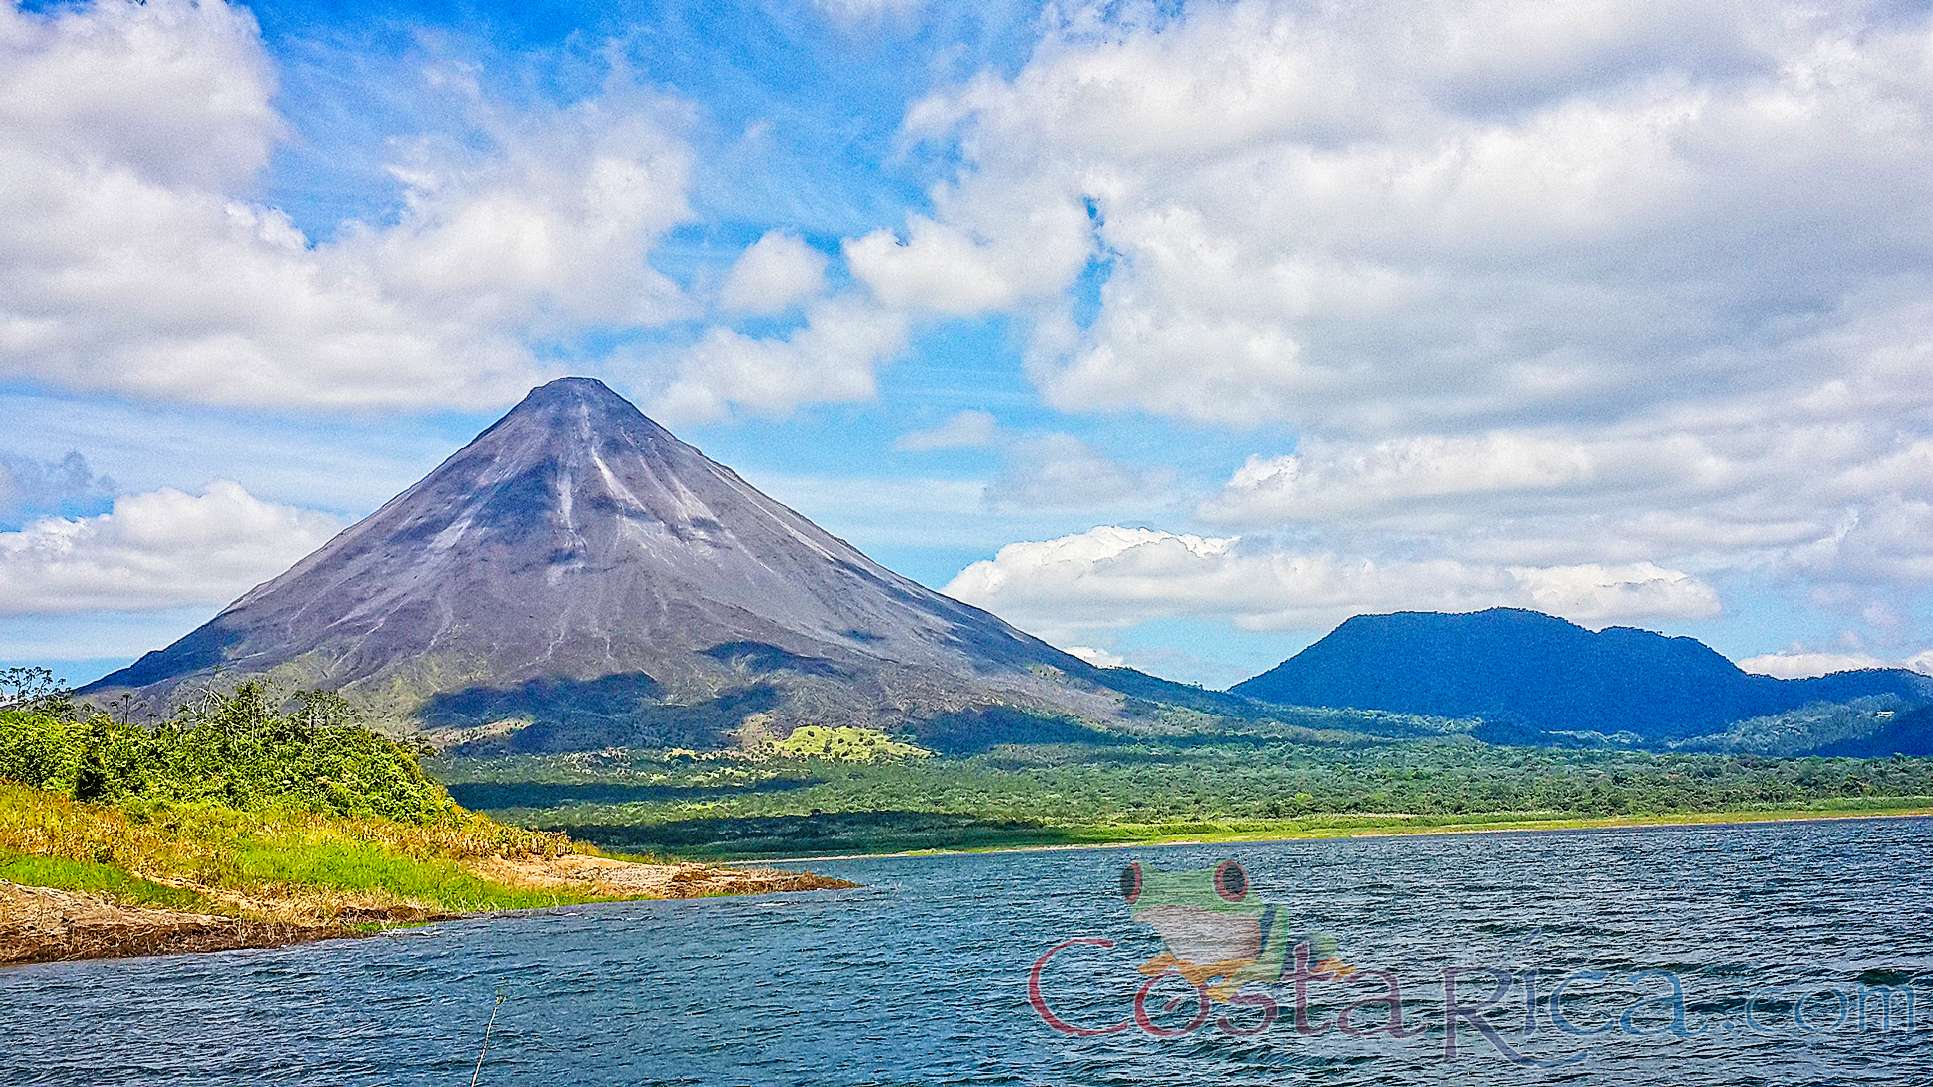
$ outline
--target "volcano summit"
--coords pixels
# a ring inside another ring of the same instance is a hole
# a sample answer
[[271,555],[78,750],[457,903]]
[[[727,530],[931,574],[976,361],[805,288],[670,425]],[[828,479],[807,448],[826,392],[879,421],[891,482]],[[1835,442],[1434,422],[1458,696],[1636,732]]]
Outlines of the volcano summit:
[[1093,718],[1119,713],[1118,679],[972,608],[889,571],[666,431],[596,379],[565,378],[543,386],[422,480],[273,580],[250,591],[196,631],[82,690],[93,698],[130,693],[138,703],[163,703],[185,683],[260,675],[289,685],[339,690],[381,717],[446,738],[525,750],[571,750],[618,744],[715,745],[735,730],[784,732],[806,722],[893,728],[1019,712]]

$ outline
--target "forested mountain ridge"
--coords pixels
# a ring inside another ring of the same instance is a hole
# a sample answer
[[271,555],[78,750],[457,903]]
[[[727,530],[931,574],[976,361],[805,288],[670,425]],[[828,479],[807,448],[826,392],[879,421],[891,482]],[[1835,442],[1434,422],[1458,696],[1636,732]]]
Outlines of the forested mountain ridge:
[[1352,617],[1322,639],[1275,668],[1231,688],[1233,693],[1273,704],[1355,708],[1450,717],[1475,717],[1543,732],[1566,730],[1633,734],[1645,741],[1669,741],[1718,732],[1737,721],[1786,713],[1812,704],[1891,696],[1906,708],[1933,702],[1933,679],[1904,669],[1873,669],[1791,680],[1751,674],[1698,640],[1624,627],[1593,631],[1560,618],[1522,609],[1498,608],[1470,613],[1403,612]]

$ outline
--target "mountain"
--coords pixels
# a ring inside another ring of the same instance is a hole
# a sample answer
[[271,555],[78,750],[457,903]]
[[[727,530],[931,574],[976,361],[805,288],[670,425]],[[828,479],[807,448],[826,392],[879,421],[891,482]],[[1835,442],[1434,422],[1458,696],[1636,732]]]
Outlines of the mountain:
[[1791,681],[1749,674],[1700,641],[1623,627],[1592,631],[1556,617],[1528,610],[1501,608],[1462,614],[1415,612],[1356,616],[1281,665],[1231,688],[1233,693],[1269,703],[1474,717],[1519,731],[1576,730],[1635,733],[1647,740],[1673,739],[1716,731],[1737,720],[1785,712],[1808,704],[1893,694],[1911,706],[1933,701],[1933,679],[1900,669],[1873,669]]
[[886,569],[678,439],[597,380],[568,377],[543,386],[432,473],[275,579],[248,592],[195,632],[82,690],[96,699],[130,694],[138,704],[162,705],[186,683],[251,676],[342,691],[382,717],[456,741],[486,740],[509,749],[576,750],[619,743],[716,746],[734,730],[783,734],[799,723],[854,724],[900,730],[909,722],[942,745],[950,728],[984,740],[988,729],[1025,730],[1038,714],[1105,720],[1133,707],[1121,688],[1192,690],[1122,670],[1099,670],[998,620]]

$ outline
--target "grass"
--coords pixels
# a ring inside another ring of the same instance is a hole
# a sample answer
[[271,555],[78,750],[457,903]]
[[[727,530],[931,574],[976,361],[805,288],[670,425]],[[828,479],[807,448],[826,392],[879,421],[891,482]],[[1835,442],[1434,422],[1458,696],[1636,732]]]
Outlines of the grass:
[[798,726],[786,739],[773,741],[758,753],[785,758],[816,759],[832,761],[870,763],[892,759],[928,757],[934,753],[915,745],[898,740],[879,730],[849,726],[808,725]]
[[[123,808],[81,803],[43,790],[0,784],[0,855],[9,859],[0,877],[14,882],[98,893],[123,904],[164,906],[237,916],[274,915],[276,919],[321,922],[386,913],[422,916],[537,907],[585,901],[587,897],[493,880],[473,870],[472,864],[494,856],[555,855],[576,847],[561,835],[519,830],[467,813],[424,827],[376,819],[353,819],[273,810],[246,812],[205,805],[163,805]],[[180,891],[159,880],[193,883],[201,891]]]
[[345,840],[251,840],[239,845],[233,857],[244,885],[333,890],[364,896],[392,897],[407,903],[431,905],[439,911],[464,913],[536,908],[587,901],[590,897],[515,887],[485,879],[452,860],[409,857],[370,843]]
[[1804,806],[1730,811],[1582,817],[1557,813],[1500,813],[1448,816],[1381,815],[1377,816],[1322,816],[1290,820],[1183,821],[1154,824],[1081,824],[1016,831],[1007,841],[942,847],[913,847],[893,852],[916,854],[999,852],[1030,849],[1314,839],[1421,834],[1576,830],[1740,824],[1850,818],[1933,817],[1933,797],[1833,801]]
[[0,879],[19,884],[101,895],[120,903],[192,912],[209,912],[210,904],[203,896],[192,890],[142,879],[114,866],[97,862],[0,852]]
[[[1837,798],[1801,804],[1753,805],[1717,810],[1690,810],[1593,815],[1559,811],[1512,811],[1448,814],[1363,813],[1306,815],[1284,818],[1189,817],[1144,821],[1026,819],[910,811],[838,812],[755,818],[644,822],[573,822],[571,832],[612,848],[656,848],[707,860],[793,860],[837,856],[987,852],[1028,849],[1196,842],[1226,842],[1489,831],[1547,831],[1627,827],[1722,824],[1804,819],[1933,815],[1933,795],[1874,798]],[[511,818],[542,818],[549,812],[505,812]],[[605,814],[622,816],[622,808]]]

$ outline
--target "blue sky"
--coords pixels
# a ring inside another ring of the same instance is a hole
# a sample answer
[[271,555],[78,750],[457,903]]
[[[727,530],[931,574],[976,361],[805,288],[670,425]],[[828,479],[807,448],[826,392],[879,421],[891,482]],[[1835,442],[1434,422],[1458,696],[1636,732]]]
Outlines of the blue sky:
[[0,422],[0,662],[44,664],[80,681],[173,639],[427,471],[537,382],[564,372],[601,376],[681,435],[894,568],[1094,657],[1220,687],[1271,666],[1356,611],[1509,605],[1694,635],[1778,675],[1880,663],[1933,667],[1933,169],[1933,24],[1920,4],[1602,6],[1558,19],[1542,5],[1034,4],[855,0],[689,4],[95,3],[6,8],[0,40]]

